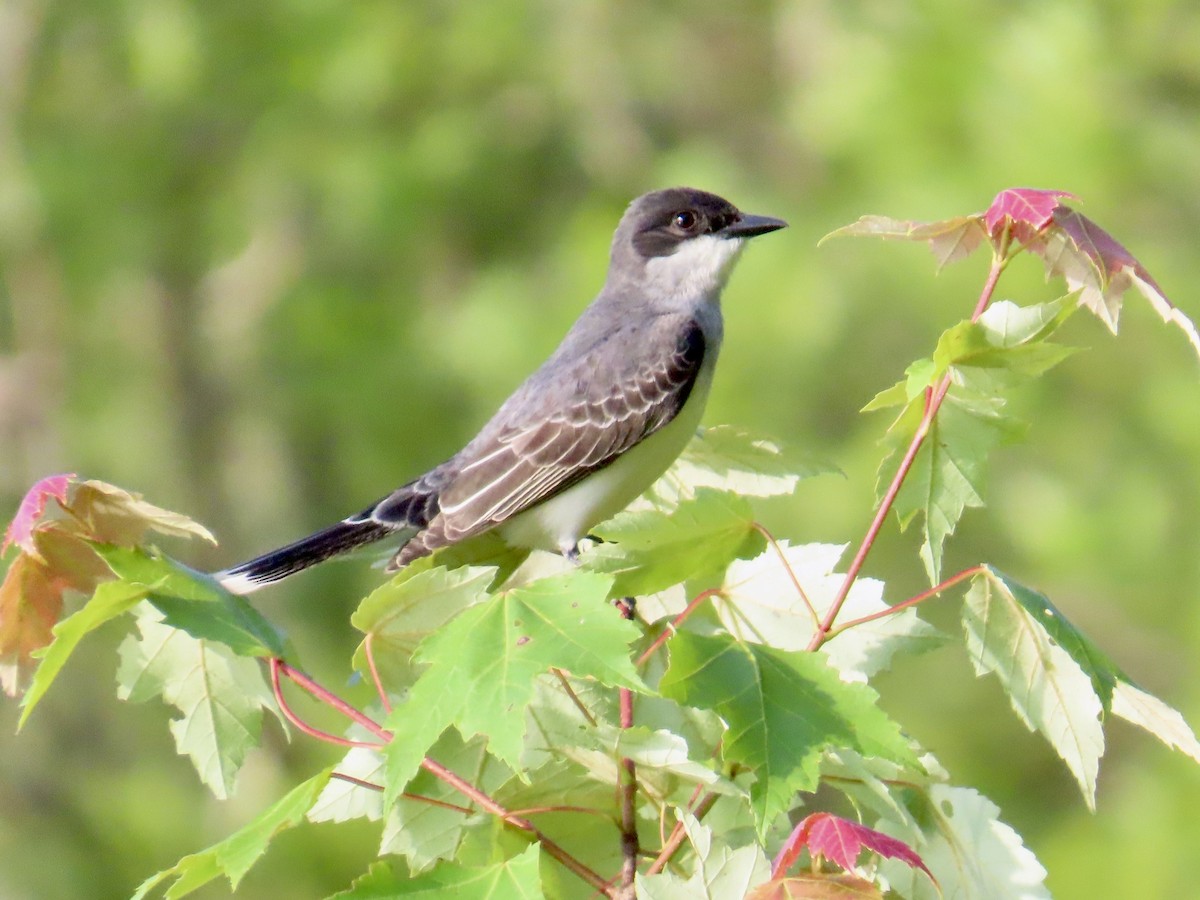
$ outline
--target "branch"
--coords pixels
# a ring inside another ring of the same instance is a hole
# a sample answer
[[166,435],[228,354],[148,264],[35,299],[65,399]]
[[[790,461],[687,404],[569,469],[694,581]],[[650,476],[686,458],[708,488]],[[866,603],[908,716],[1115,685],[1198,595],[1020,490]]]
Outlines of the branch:
[[639,657],[636,663],[638,667],[644,665],[651,656],[674,634],[677,627],[702,603],[712,597],[721,594],[721,590],[714,588],[703,591],[694,598],[682,612],[673,619],[669,625]]
[[956,574],[927,590],[904,601],[867,615],[854,619],[831,628],[825,637],[826,641],[847,630],[856,626],[888,616],[918,604],[939,594],[959,583],[978,574],[983,571],[983,565],[975,565]]
[[[633,759],[627,757],[622,759],[621,798],[621,844],[623,861],[620,880],[621,887],[631,894],[635,882],[638,858],[640,849],[636,817],[636,804],[638,788],[636,765]],[[619,688],[620,712],[620,728],[625,729],[632,728],[634,723],[633,692],[628,688]],[[632,619],[635,611],[631,604],[620,607],[622,616],[627,619]]]
[[[947,372],[934,387],[927,388],[924,414],[897,471],[882,500],[863,540],[859,547],[833,602],[814,634],[807,650],[816,650],[828,639],[834,623],[853,586],[927,435],[934,419],[952,383],[951,375]],[[1005,253],[995,252],[991,267],[970,321],[977,321],[990,303],[998,280],[1009,260]]]

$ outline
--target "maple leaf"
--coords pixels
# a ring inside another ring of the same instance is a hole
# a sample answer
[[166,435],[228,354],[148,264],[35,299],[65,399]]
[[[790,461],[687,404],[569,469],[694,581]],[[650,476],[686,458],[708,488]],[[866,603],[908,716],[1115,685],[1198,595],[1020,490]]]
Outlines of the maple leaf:
[[69,487],[76,476],[72,474],[60,474],[42,478],[29,489],[19,505],[17,513],[6,529],[4,540],[0,545],[0,554],[4,553],[10,545],[15,544],[31,555],[38,556],[37,551],[33,543],[34,528],[44,513],[46,504],[50,498],[56,499],[60,505],[65,506]]
[[1184,332],[1196,353],[1200,357],[1200,338],[1195,323],[1172,304],[1147,270],[1126,248],[1096,223],[1070,207],[1060,206],[1053,213],[1053,224],[1038,241],[1031,244],[1029,248],[1043,257],[1048,275],[1062,275],[1070,291],[1079,291],[1079,303],[1100,318],[1113,334],[1117,333],[1119,315],[1124,294],[1132,288],[1141,294],[1165,322],[1177,326]]
[[976,214],[931,222],[920,222],[875,215],[862,216],[855,222],[827,234],[819,243],[834,237],[849,236],[871,236],[895,240],[924,241],[928,243],[940,269],[950,263],[969,256],[988,236],[981,216]]
[[865,849],[887,858],[900,859],[912,867],[921,869],[936,883],[935,879],[918,854],[904,842],[855,822],[824,812],[817,812],[808,816],[794,827],[772,864],[772,878],[778,877],[794,864],[806,847],[813,859],[826,858],[848,872],[853,870],[861,852]]
[[76,485],[67,510],[82,524],[84,535],[95,541],[128,546],[141,544],[147,530],[174,537],[198,537],[214,545],[218,542],[208,529],[184,515],[159,507],[144,500],[140,494],[130,492],[98,480],[88,480]]
[[1060,206],[1060,198],[1068,197],[1075,199],[1075,195],[1065,191],[1024,188],[1010,188],[999,191],[983,217],[988,234],[998,239],[1007,225],[1012,236],[1022,243],[1027,243],[1050,224],[1055,212]]
[[759,886],[746,895],[746,900],[882,900],[884,894],[877,885],[855,875],[823,873],[806,873],[769,881]]
[[0,684],[8,696],[15,696],[24,690],[36,666],[33,654],[52,640],[52,629],[62,609],[62,585],[57,583],[49,569],[32,555],[22,553],[12,563],[0,588]]

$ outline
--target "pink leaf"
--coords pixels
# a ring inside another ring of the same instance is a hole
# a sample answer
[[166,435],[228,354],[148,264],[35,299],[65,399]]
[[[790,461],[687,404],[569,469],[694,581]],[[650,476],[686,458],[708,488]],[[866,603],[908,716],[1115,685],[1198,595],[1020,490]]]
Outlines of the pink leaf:
[[1059,207],[1059,199],[1065,197],[1075,198],[1070,192],[1027,188],[1009,188],[998,193],[983,217],[989,235],[998,236],[1008,220],[1013,224],[1013,236],[1024,243],[1044,229],[1050,223],[1055,210]]
[[1116,333],[1123,296],[1131,287],[1141,294],[1165,322],[1176,325],[1184,332],[1196,353],[1200,357],[1200,336],[1194,323],[1168,299],[1150,274],[1136,257],[1099,225],[1070,207],[1060,206],[1053,212],[1053,226],[1037,241],[1030,244],[1030,248],[1045,258],[1048,275],[1062,275],[1070,291],[1079,291],[1079,303],[1099,317],[1112,332]]
[[792,865],[806,846],[813,858],[823,857],[846,870],[852,870],[863,848],[885,857],[900,859],[912,867],[920,869],[936,882],[918,854],[903,842],[855,822],[824,812],[818,812],[807,817],[794,828],[777,855],[772,867],[772,878],[777,877]]
[[3,542],[0,546],[0,554],[6,551],[11,544],[19,545],[26,553],[36,556],[37,552],[32,539],[34,528],[44,512],[46,504],[51,496],[62,505],[66,504],[67,492],[75,474],[61,474],[46,477],[35,483],[29,490],[21,502],[16,515],[7,528]]

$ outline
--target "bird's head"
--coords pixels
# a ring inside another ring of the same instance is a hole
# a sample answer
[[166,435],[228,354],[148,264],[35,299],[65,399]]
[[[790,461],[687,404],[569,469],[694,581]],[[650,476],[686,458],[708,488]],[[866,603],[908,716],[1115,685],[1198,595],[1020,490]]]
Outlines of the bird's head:
[[743,213],[728,201],[716,195],[695,189],[682,187],[656,191],[643,195],[632,202],[615,231],[609,275],[610,286],[632,286],[658,298],[690,301],[719,292],[747,239],[786,227],[786,222],[780,219]]

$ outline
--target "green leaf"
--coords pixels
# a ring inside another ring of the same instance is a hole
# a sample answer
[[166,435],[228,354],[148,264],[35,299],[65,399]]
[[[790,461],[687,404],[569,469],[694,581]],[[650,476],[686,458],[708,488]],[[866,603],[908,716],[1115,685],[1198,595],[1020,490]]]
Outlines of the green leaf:
[[696,491],[695,498],[682,501],[669,513],[653,510],[627,511],[593,530],[604,542],[588,549],[583,558],[585,567],[614,577],[614,596],[641,596],[659,591],[686,580],[713,575],[722,570],[733,558],[757,555],[766,543],[753,527],[754,516],[748,502],[735,495],[704,488]]
[[1049,741],[1076,778],[1089,809],[1094,809],[1098,762],[1104,751],[1104,737],[1101,725],[1102,703],[1089,675],[1056,640],[1052,639],[1041,622],[1045,618],[1032,615],[1003,580],[987,570],[969,588],[962,614],[968,652],[977,674],[995,673],[1000,680],[1013,707],[1026,726],[1042,734]]
[[652,489],[654,499],[671,508],[683,500],[693,498],[699,488],[710,488],[746,496],[766,497],[792,494],[800,479],[838,470],[828,463],[798,457],[775,440],[736,427],[721,425],[701,430]]
[[284,642],[272,625],[243,598],[225,591],[211,576],[191,569],[169,558],[138,549],[96,544],[96,550],[121,581],[144,589],[148,600],[163,613],[167,624],[185,631],[197,639],[221,642],[242,656],[284,656]]
[[[894,509],[903,530],[920,514],[923,526],[921,554],[932,584],[940,581],[943,546],[967,508],[983,506],[988,457],[993,449],[1022,435],[1025,426],[1005,412],[1004,391],[1043,373],[1074,351],[1045,341],[1069,316],[1073,308],[1062,299],[1025,308],[1004,300],[990,305],[977,322],[961,322],[941,335],[933,357],[910,365],[902,390],[907,405],[889,429],[887,441],[892,450],[880,466],[876,495],[883,498],[924,419],[925,389],[935,386],[948,374],[954,379],[895,500]],[[866,409],[877,409],[900,404],[900,384],[875,397]]]
[[574,572],[564,576],[544,579],[504,592],[467,609],[420,644],[415,659],[430,666],[413,685],[406,702],[390,714],[387,727],[398,736],[387,748],[387,807],[415,773],[427,748],[451,724],[464,736],[487,735],[490,752],[519,771],[526,710],[534,694],[536,677],[554,667],[608,684],[646,690],[629,659],[629,645],[641,635],[636,626],[618,616],[607,602],[612,579],[586,572]]
[[185,896],[222,874],[229,879],[232,891],[236,889],[241,879],[263,853],[275,835],[302,822],[306,813],[329,780],[332,769],[326,769],[299,785],[251,822],[224,840],[201,852],[184,857],[172,867],[156,874],[142,883],[134,896],[134,900],[145,898],[153,888],[166,879],[176,879],[163,896],[168,900]]
[[[486,599],[497,570],[490,567],[464,567],[451,570],[440,566],[431,566],[425,558],[407,567],[364,599],[350,619],[353,626],[371,637],[373,655],[385,684],[397,691],[416,679],[418,669],[411,660],[417,646],[429,634],[442,627],[463,610]],[[360,672],[368,669],[362,648],[355,655],[355,666]]]
[[681,817],[693,851],[691,872],[686,880],[669,873],[641,877],[637,879],[638,896],[644,900],[722,900],[745,897],[752,888],[769,879],[771,868],[761,848],[754,844],[733,848],[715,835],[714,830],[702,824],[691,814],[683,813]]
[[[815,632],[815,620],[796,587],[797,581],[819,617],[824,618],[845,578],[834,569],[846,547],[820,544],[793,546],[781,540],[778,553],[773,547],[751,560],[736,560],[728,567],[720,592],[712,601],[717,617],[726,630],[737,638],[785,650],[806,650]],[[908,609],[868,622],[836,635],[821,648],[844,680],[865,681],[888,666],[896,652],[918,653],[942,643],[937,630],[918,618],[914,609]],[[883,599],[883,582],[861,577],[855,581],[838,616],[843,622],[888,609]]]
[[17,729],[22,727],[36,705],[44,695],[82,638],[106,622],[130,610],[145,598],[145,590],[138,586],[116,581],[101,584],[81,609],[53,626],[54,641],[34,655],[41,658],[30,687],[21,700],[22,710]]
[[119,697],[138,703],[157,695],[184,714],[169,724],[179,752],[190,756],[203,782],[222,800],[232,793],[236,776],[249,750],[258,744],[261,731],[261,710],[274,708],[274,700],[256,660],[237,655],[223,644],[199,640],[148,615],[138,617],[139,637],[130,635],[119,648],[121,663],[118,671]]
[[[940,581],[944,540],[952,533],[966,508],[982,507],[987,458],[992,450],[1016,435],[1016,422],[1000,413],[1001,402],[974,397],[964,398],[952,392],[947,395],[897,496],[893,507],[903,530],[921,513],[923,543],[920,551],[931,583]],[[882,492],[891,481],[915,431],[915,423],[911,431],[906,427],[889,438],[895,449],[881,468],[878,491]],[[914,403],[910,417],[920,419],[920,409]]]
[[1200,762],[1200,744],[1180,713],[1161,700],[1138,687],[1119,666],[1066,618],[1045,596],[1022,585],[992,567],[986,567],[987,575],[1001,586],[1047,633],[1052,641],[1065,650],[1088,677],[1105,713],[1110,712],[1145,730],[1173,749],[1178,749]]
[[916,762],[898,727],[876,706],[877,696],[869,687],[843,682],[821,654],[782,651],[759,645],[742,643],[726,636],[710,637],[680,631],[669,642],[671,662],[658,687],[662,694],[685,704],[715,710],[729,726],[721,748],[724,760],[750,768],[757,777],[750,794],[760,838],[778,815],[790,806],[794,792],[815,790],[819,776],[818,765],[822,751],[830,747],[845,747],[869,755]]
[[333,895],[329,900],[384,900],[397,897],[439,898],[452,897],[462,900],[541,900],[544,896],[541,885],[539,849],[535,844],[519,855],[496,864],[475,868],[446,863],[417,878],[400,879],[384,864],[375,864],[367,875],[357,880],[350,890]]

